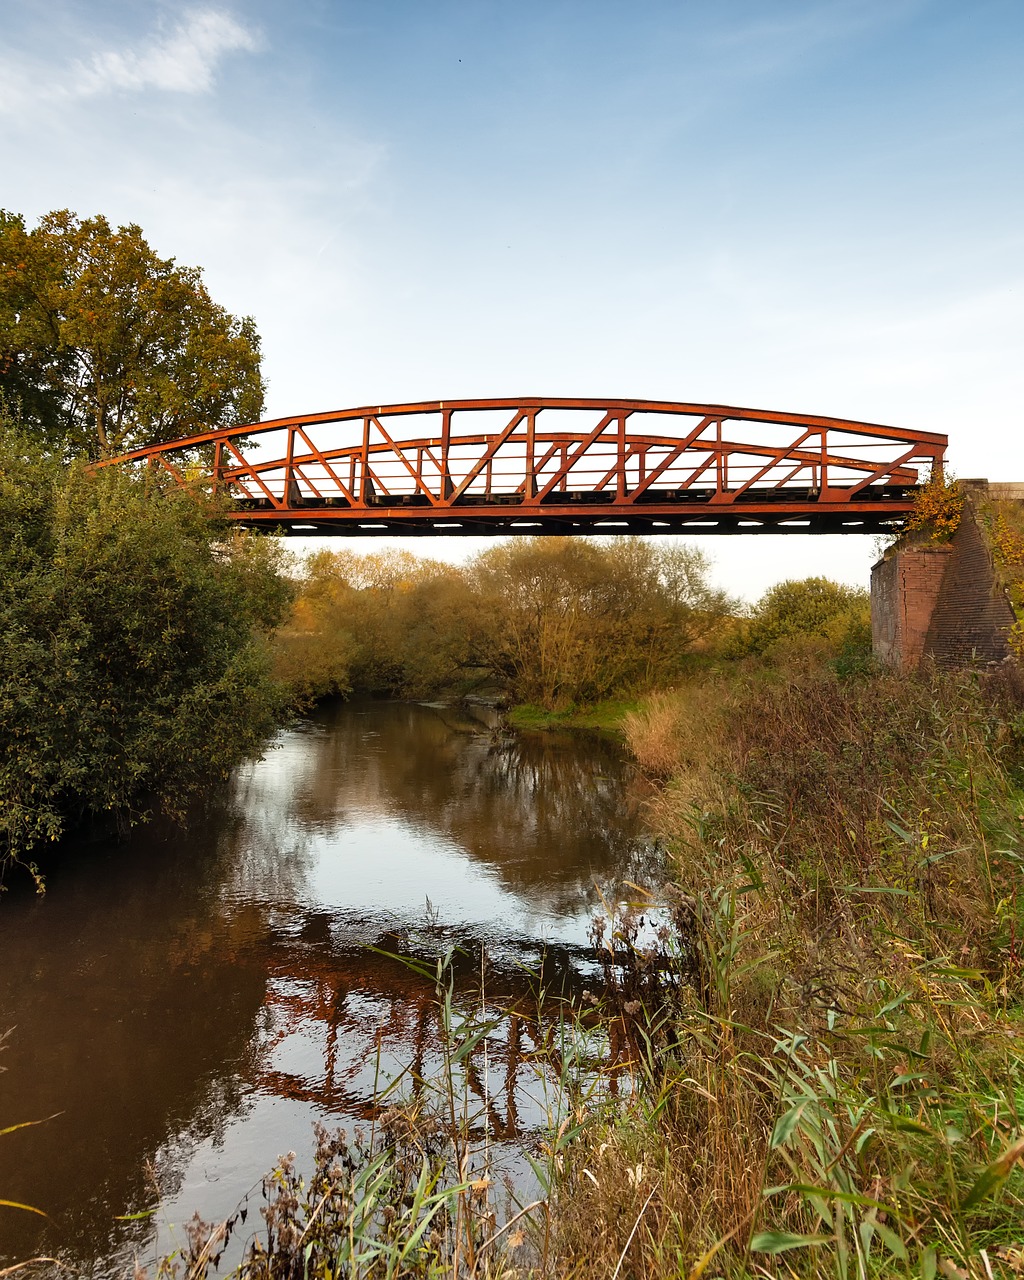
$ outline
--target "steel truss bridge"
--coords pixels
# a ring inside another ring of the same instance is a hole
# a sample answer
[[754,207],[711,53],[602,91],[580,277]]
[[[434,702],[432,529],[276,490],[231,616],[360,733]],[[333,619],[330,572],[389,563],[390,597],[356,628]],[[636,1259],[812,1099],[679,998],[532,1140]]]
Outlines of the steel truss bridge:
[[355,408],[227,428],[134,451],[97,465],[143,463],[165,470],[180,486],[207,486],[230,496],[229,516],[243,527],[310,536],[637,533],[878,533],[892,528],[909,511],[916,489],[942,469],[947,436],[835,418],[703,404],[628,400],[509,398],[415,403]]

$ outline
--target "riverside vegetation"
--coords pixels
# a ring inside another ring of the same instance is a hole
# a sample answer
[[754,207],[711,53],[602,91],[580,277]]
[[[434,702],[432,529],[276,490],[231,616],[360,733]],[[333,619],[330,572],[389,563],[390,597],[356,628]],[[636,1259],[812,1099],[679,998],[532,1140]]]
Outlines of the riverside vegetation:
[[[387,1108],[373,1148],[356,1157],[347,1141],[322,1135],[313,1177],[303,1181],[289,1159],[268,1182],[270,1244],[254,1245],[243,1275],[717,1277],[1015,1276],[1024,1271],[1020,1025],[1024,692],[1018,673],[894,676],[851,663],[849,648],[803,640],[766,659],[746,659],[644,701],[625,723],[630,746],[652,778],[652,823],[666,838],[672,875],[663,900],[671,925],[653,946],[640,946],[635,922],[651,901],[597,924],[594,942],[606,960],[604,993],[563,1012],[549,1061],[559,1085],[549,1141],[537,1155],[539,1198],[503,1232],[488,1201],[486,1171],[467,1163],[458,1065],[489,1028],[470,1013],[458,1015],[439,965],[439,1003],[452,1069],[433,1109]],[[188,1274],[202,1275],[218,1228],[198,1236]]]
[[195,796],[262,745],[283,711],[282,688],[272,675],[268,637],[284,615],[290,593],[275,543],[239,538],[217,519],[213,503],[165,491],[152,476],[86,473],[85,461],[208,427],[259,419],[264,401],[259,338],[251,318],[235,318],[211,300],[198,270],[158,257],[136,225],[114,229],[102,215],[82,220],[68,210],[52,211],[31,228],[21,216],[0,209],[0,724],[0,878],[13,859],[24,863],[63,836],[89,828],[124,827],[158,810],[180,815]]
[[153,478],[106,471],[93,475],[44,454],[8,424],[0,423],[0,632],[3,637],[0,678],[0,874],[6,860],[28,861],[68,834],[127,827],[155,810],[181,816],[191,801],[243,759],[259,753],[285,708],[282,689],[273,676],[269,636],[287,608],[291,586],[281,575],[277,543],[234,535],[210,503],[164,490]]

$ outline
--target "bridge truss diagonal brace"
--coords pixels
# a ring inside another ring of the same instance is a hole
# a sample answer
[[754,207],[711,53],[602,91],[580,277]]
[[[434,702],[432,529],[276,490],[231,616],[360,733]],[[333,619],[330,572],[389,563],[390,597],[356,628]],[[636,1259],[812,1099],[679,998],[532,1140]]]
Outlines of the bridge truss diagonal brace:
[[225,448],[237,459],[238,467],[227,474],[226,478],[235,483],[239,483],[238,476],[245,476],[250,478],[260,489],[268,501],[279,510],[283,510],[287,504],[287,488],[282,499],[277,498],[263,480],[256,467],[245,459],[233,440],[228,439],[223,442]]
[[632,503],[643,493],[699,439],[705,429],[717,421],[713,417],[705,416],[678,444],[654,470],[629,493],[625,497],[625,501]]
[[[326,471],[350,505],[355,506],[361,505],[350,488],[343,482],[322,451],[317,447],[303,428],[297,427],[294,433],[302,438],[312,455]],[[297,465],[292,457],[292,465],[297,471]],[[311,483],[307,478],[306,483]],[[301,463],[306,459],[300,459]]]
[[[806,428],[791,445],[779,447],[771,454],[765,464],[736,489],[718,491],[712,500],[716,503],[733,502],[788,457],[792,456],[814,432]],[[825,432],[821,431],[823,449]]]
[[552,477],[548,480],[537,494],[534,501],[538,503],[544,499],[562,479],[567,478],[573,467],[586,453],[595,442],[607,429],[610,424],[615,418],[612,412],[607,412],[585,440],[580,443],[574,452],[566,455],[561,464]]
[[484,454],[475,462],[464,478],[452,493],[451,502],[453,503],[468,490],[470,485],[487,465],[493,461],[499,449],[507,442],[526,415],[526,410],[518,410],[510,421],[497,437],[486,446]]
[[[851,500],[868,486],[885,475],[893,476],[907,462],[917,456],[921,456],[922,450],[917,446],[911,446],[898,458],[888,463],[879,465],[871,471],[859,482],[846,491]],[[942,472],[942,455],[934,455],[932,461],[933,469],[937,468],[940,476]]]
[[395,442],[380,421],[379,416],[371,415],[370,421],[378,430],[391,450],[404,466],[410,476],[418,491],[424,495],[432,506],[437,507],[442,499],[434,494],[422,479],[422,474],[410,463],[405,455],[404,448]]

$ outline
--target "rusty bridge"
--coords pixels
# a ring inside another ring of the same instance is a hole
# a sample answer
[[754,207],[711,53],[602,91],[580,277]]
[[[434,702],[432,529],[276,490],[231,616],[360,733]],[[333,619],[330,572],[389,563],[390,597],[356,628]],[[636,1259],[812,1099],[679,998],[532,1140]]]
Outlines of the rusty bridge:
[[916,489],[942,469],[946,436],[836,418],[703,404],[632,400],[509,398],[397,404],[302,415],[223,429],[142,449],[97,465],[143,463],[163,469],[177,484],[210,486],[230,497],[229,516],[244,527],[311,536],[633,533],[876,533],[888,530],[908,512]]

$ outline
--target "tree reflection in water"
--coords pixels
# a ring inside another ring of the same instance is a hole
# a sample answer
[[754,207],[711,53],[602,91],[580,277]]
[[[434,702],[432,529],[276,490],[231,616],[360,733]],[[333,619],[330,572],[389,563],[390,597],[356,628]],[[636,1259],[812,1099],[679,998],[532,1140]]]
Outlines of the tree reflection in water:
[[[0,1209],[0,1261],[51,1252],[97,1276],[119,1273],[137,1249],[148,1258],[172,1240],[159,1223],[226,1214],[283,1148],[303,1148],[313,1120],[372,1121],[376,1086],[410,1067],[402,1089],[413,1092],[441,1066],[442,1052],[433,982],[393,956],[438,954],[452,946],[455,993],[480,1011],[481,949],[485,948],[483,1005],[495,1028],[467,1062],[465,1085],[490,1139],[514,1144],[545,1121],[545,1084],[531,1056],[555,1025],[536,1013],[535,987],[578,995],[598,974],[585,943],[590,916],[619,881],[656,882],[659,861],[640,834],[628,767],[614,743],[562,734],[510,737],[459,709],[379,702],[328,707],[282,736],[277,750],[241,772],[186,834],[145,828],[124,845],[75,850],[51,871],[45,900],[12,890],[0,909],[5,962],[0,978],[3,1026],[15,1026],[0,1078],[0,1127],[62,1111],[55,1121],[2,1138],[3,1196],[46,1208],[48,1222]],[[125,1224],[116,1217],[150,1210],[154,1218]]]

